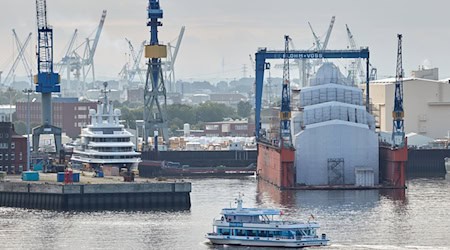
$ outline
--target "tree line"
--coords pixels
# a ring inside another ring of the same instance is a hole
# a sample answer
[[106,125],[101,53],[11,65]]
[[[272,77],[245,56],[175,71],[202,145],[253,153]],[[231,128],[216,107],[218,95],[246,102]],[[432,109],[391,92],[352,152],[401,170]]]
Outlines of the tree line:
[[[192,129],[202,129],[205,122],[213,122],[222,121],[226,118],[238,119],[247,118],[251,115],[252,105],[248,102],[241,101],[238,104],[236,109],[221,103],[207,102],[197,105],[176,104],[168,105],[166,111],[168,126],[171,131],[182,129],[185,123],[189,123]],[[134,129],[136,128],[136,120],[143,120],[143,106],[130,107],[125,103],[116,107],[121,108],[122,115],[121,119],[125,121],[127,126]]]

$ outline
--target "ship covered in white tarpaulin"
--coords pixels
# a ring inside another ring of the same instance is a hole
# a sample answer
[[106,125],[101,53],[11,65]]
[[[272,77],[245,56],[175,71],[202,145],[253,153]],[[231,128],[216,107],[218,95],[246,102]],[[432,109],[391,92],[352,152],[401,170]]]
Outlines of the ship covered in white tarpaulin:
[[322,65],[315,76],[310,79],[310,86],[301,89],[300,96],[300,112],[294,115],[294,138],[296,151],[295,156],[296,180],[297,184],[310,185],[348,185],[369,186],[378,185],[379,160],[378,137],[375,131],[375,124],[373,116],[366,111],[363,101],[363,95],[362,90],[353,85],[339,70],[334,64],[327,62]]

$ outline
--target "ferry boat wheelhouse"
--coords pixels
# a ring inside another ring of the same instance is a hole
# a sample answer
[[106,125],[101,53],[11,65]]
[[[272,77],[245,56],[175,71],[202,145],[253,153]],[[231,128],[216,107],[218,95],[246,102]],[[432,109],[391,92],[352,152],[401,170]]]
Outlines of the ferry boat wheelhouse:
[[254,246],[277,247],[296,247],[294,248],[313,246],[323,246],[327,245],[329,240],[325,233],[318,237],[317,232],[319,228],[319,223],[310,221],[304,222],[299,222],[278,220],[275,218],[283,214],[277,209],[242,208],[243,202],[241,196],[236,200],[237,208],[224,208],[221,213],[222,217],[213,221],[213,233],[208,233],[205,237],[210,240],[212,244],[231,245]]
[[134,145],[130,139],[133,135],[124,129],[124,126],[119,123],[121,113],[119,109],[114,109],[112,103],[108,98],[107,84],[105,81],[102,92],[103,96],[99,101],[97,105],[97,111],[92,109],[88,112],[91,119],[91,124],[81,130],[81,138],[80,143],[75,146],[71,160],[76,164],[88,164],[93,168],[97,168],[101,166],[114,166],[120,169],[125,167],[128,169],[134,169],[140,161],[140,154],[134,151]]

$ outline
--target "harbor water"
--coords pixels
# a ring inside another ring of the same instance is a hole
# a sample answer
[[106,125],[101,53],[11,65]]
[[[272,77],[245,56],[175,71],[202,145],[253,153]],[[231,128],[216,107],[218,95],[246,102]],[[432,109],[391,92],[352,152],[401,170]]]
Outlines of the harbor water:
[[203,236],[210,231],[213,218],[219,218],[219,213],[222,207],[235,206],[234,199],[240,191],[244,193],[244,207],[265,207],[282,208],[285,219],[298,220],[308,220],[312,214],[321,225],[320,233],[327,233],[331,241],[331,246],[325,249],[450,249],[450,176],[445,176],[408,179],[408,190],[374,190],[318,191],[280,191],[265,183],[260,183],[253,177],[234,179],[192,179],[192,207],[190,211],[114,212],[64,213],[51,211],[31,210],[0,207],[0,235],[1,249],[230,249],[250,249],[245,247],[216,246],[210,245]]

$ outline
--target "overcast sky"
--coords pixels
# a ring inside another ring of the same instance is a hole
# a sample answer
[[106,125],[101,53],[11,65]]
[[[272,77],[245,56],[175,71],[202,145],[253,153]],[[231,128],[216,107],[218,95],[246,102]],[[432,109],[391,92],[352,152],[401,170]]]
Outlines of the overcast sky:
[[[358,45],[369,46],[372,64],[378,68],[379,77],[395,75],[397,33],[404,33],[404,67],[407,74],[427,60],[435,67],[440,67],[440,78],[450,77],[450,66],[447,62],[447,58],[450,53],[450,22],[448,18],[449,2],[444,0],[417,1],[413,0],[338,0],[316,0],[312,1],[296,0],[188,0],[160,0],[161,6],[164,12],[163,25],[158,36],[162,42],[172,42],[177,36],[182,25],[187,27],[176,64],[177,78],[190,79],[237,78],[241,77],[243,64],[250,68],[249,54],[254,54],[258,47],[283,48],[283,35],[289,33],[298,49],[309,49],[313,44],[313,38],[306,22],[310,21],[319,37],[325,35],[331,16],[336,15],[336,22],[329,44],[329,49],[342,49],[347,47],[347,38],[345,24],[349,24]],[[64,50],[72,35],[75,28],[79,29],[78,43],[93,32],[98,24],[103,8],[108,11],[104,28],[95,57],[97,78],[115,78],[127,59],[128,48],[124,38],[129,38],[136,45],[144,39],[149,39],[149,30],[146,26],[146,14],[147,0],[47,0],[48,18],[50,24],[54,27],[55,47],[55,61],[60,60]],[[22,41],[29,32],[33,32],[33,39],[28,54],[34,53],[36,28],[35,0],[1,0],[2,10],[0,29],[1,53],[0,70],[8,71],[13,57],[13,42],[11,29],[15,28]]]

